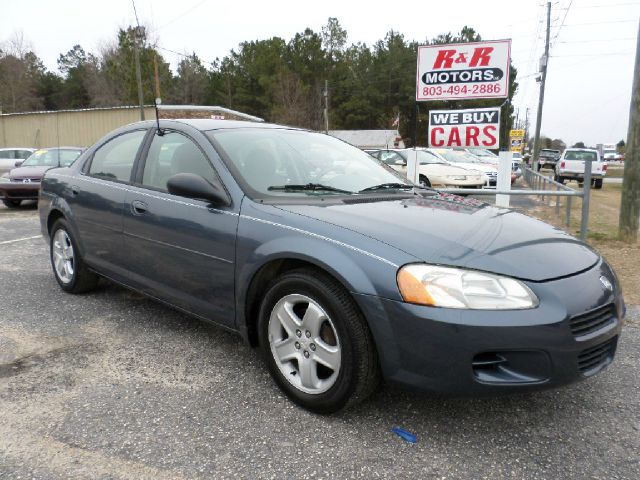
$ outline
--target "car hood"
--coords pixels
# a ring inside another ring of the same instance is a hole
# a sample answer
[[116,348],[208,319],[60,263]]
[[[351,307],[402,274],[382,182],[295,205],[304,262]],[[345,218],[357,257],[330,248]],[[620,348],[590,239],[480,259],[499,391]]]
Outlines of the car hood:
[[424,172],[426,175],[430,174],[438,176],[451,176],[455,175],[476,176],[481,176],[483,172],[476,170],[472,170],[447,164],[420,164],[420,172]]
[[38,178],[42,178],[45,172],[51,168],[51,166],[28,166],[24,167],[18,167],[11,170],[9,175],[11,179],[32,178],[30,179]]
[[279,205],[281,209],[338,226],[372,238],[399,249],[421,261],[428,263],[462,267],[492,272],[532,281],[543,281],[571,275],[590,268],[600,260],[599,255],[586,245],[559,229],[540,221],[508,209],[498,209],[478,200],[445,194],[438,194],[430,197],[419,196],[395,200],[360,203],[360,199],[347,199],[345,203],[322,206],[312,205]]
[[490,165],[482,163],[476,163],[468,162],[470,163],[462,162],[451,162],[450,165],[459,167],[467,169],[477,170],[486,173],[493,173],[498,172],[496,168]]

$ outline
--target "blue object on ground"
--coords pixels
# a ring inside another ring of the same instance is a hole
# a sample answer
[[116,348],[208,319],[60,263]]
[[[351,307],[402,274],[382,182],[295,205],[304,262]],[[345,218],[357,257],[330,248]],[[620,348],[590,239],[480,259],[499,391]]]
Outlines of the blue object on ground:
[[417,437],[409,432],[399,427],[393,427],[392,430],[393,432],[406,441],[410,443],[416,443],[417,441]]

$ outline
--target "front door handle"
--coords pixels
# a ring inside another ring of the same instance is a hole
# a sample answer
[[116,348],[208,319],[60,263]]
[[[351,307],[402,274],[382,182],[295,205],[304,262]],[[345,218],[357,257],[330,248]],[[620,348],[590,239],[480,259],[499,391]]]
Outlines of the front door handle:
[[148,208],[147,204],[141,201],[137,200],[136,200],[131,203],[131,210],[134,215],[142,215],[146,213],[148,209]]
[[71,195],[75,197],[76,196],[78,195],[79,191],[79,187],[78,187],[74,185],[70,187],[71,191]]

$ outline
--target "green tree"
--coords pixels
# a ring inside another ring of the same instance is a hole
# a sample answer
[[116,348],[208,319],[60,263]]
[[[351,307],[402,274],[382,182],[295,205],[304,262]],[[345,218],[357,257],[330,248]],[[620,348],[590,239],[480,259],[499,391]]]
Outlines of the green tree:
[[192,54],[182,59],[178,65],[176,78],[174,84],[174,93],[173,98],[180,104],[190,104],[201,105],[206,104],[208,93],[208,89],[210,73],[202,63],[196,54]]

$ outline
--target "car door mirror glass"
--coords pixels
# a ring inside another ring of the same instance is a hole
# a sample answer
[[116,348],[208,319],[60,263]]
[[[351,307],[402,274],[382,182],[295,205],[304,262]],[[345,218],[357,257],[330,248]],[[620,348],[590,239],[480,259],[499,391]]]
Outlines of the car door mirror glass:
[[209,201],[215,205],[228,205],[228,198],[224,191],[219,187],[211,183],[200,176],[192,173],[179,173],[169,178],[167,182],[167,188],[169,192],[174,195],[195,199],[200,199]]

